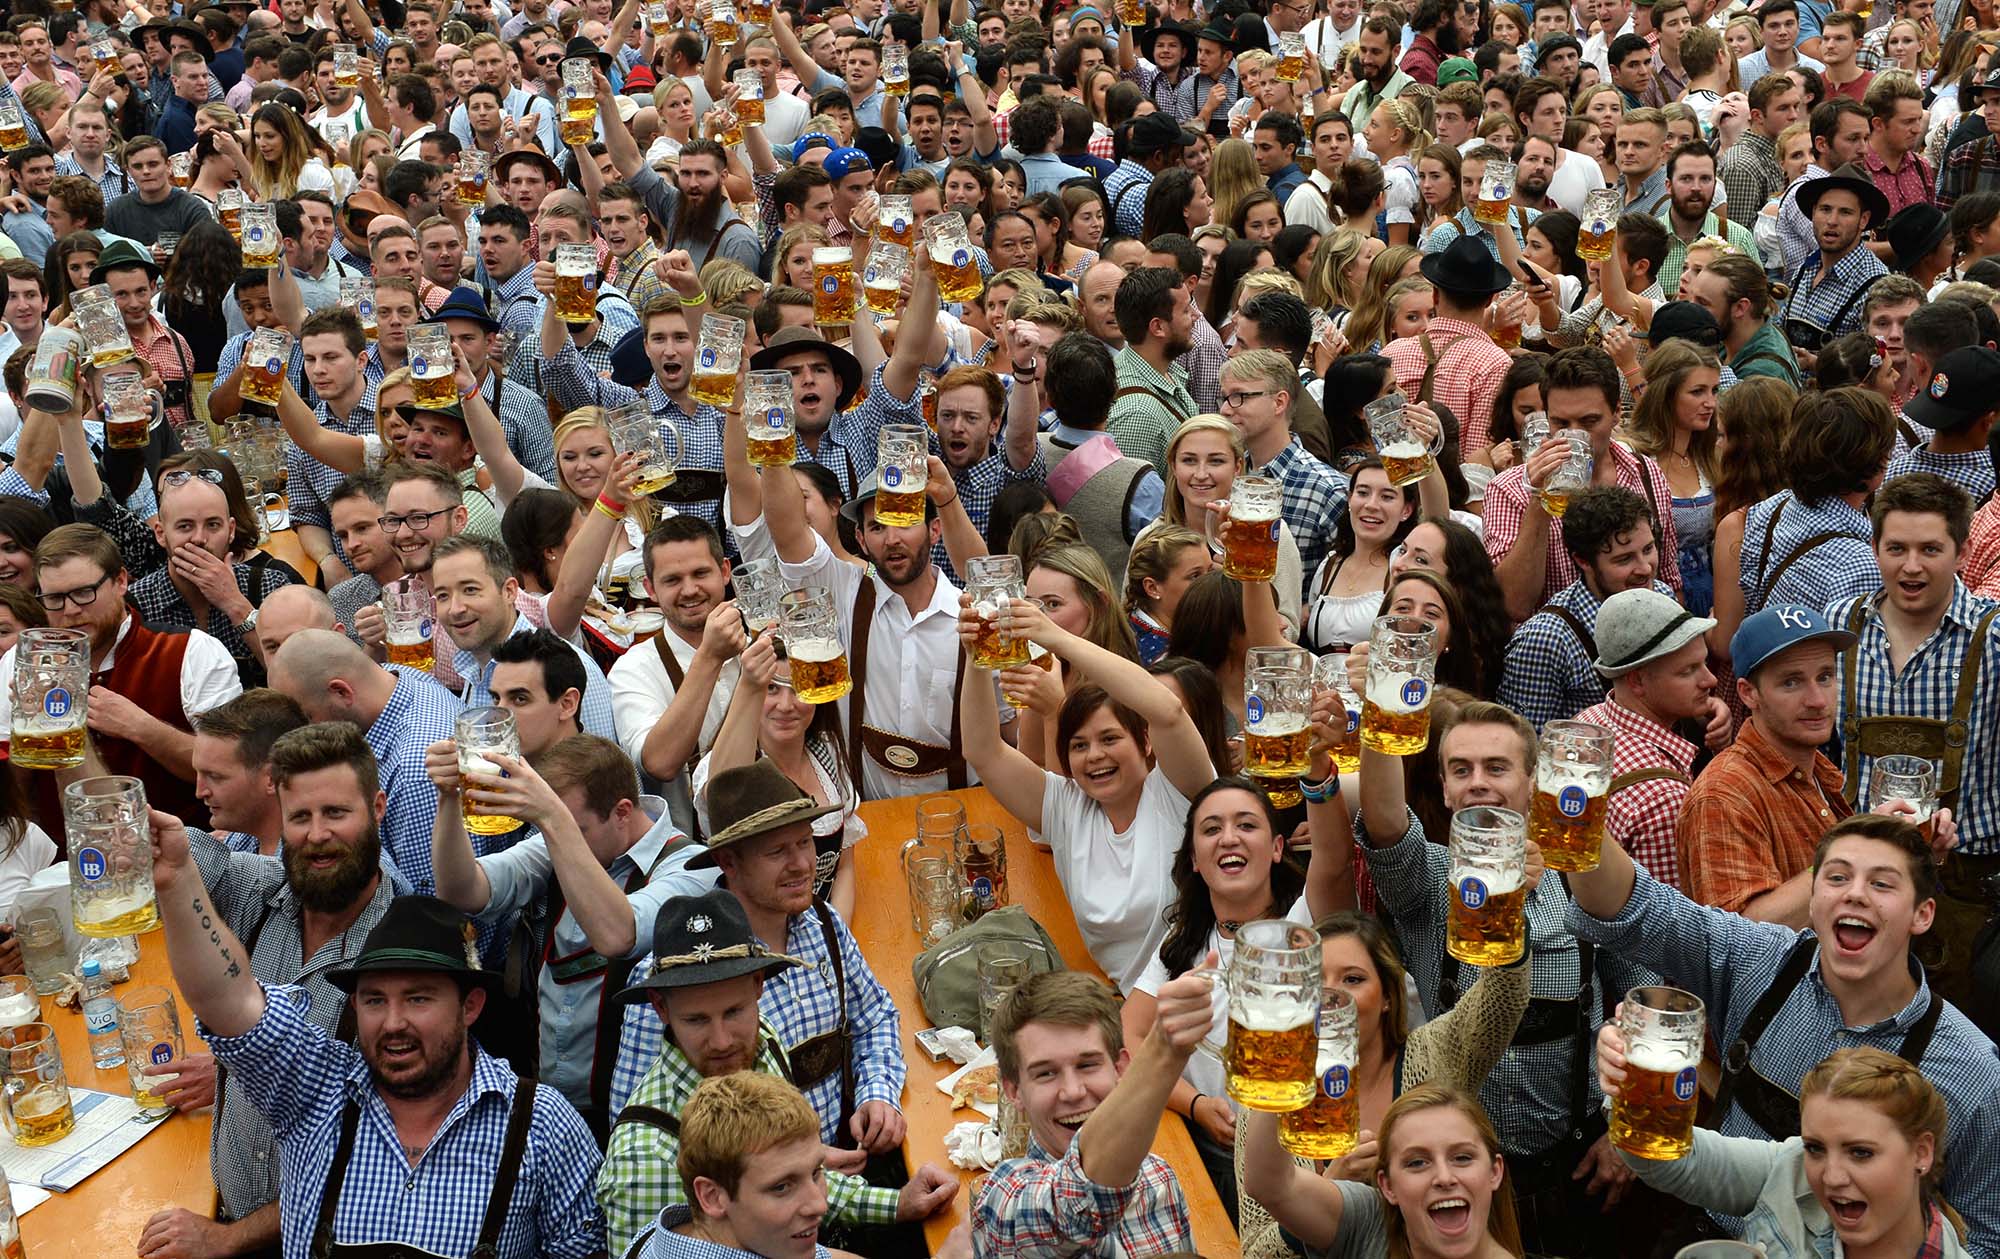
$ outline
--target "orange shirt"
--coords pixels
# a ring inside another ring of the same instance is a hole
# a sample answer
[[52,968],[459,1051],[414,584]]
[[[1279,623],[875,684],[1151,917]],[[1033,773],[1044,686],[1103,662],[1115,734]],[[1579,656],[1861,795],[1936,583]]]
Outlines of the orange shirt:
[[1691,787],[1679,819],[1677,842],[1683,890],[1695,901],[1735,912],[1810,866],[1812,855],[1827,828],[1854,812],[1842,795],[1843,773],[1822,753],[1815,752],[1812,775],[1805,775],[1765,737],[1755,719],[1743,723],[1735,742],[1716,756]]

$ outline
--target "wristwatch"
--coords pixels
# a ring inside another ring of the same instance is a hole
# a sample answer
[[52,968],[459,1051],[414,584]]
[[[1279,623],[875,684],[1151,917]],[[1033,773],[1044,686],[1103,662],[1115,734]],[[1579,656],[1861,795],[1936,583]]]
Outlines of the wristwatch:
[[246,636],[253,634],[258,622],[260,609],[254,606],[245,619],[236,627],[239,632]]

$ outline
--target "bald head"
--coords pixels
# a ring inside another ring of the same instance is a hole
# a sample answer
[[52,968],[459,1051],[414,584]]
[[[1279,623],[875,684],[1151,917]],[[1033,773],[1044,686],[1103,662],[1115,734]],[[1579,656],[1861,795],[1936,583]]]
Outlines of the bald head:
[[380,714],[396,684],[396,676],[383,669],[349,638],[330,629],[309,627],[289,635],[268,662],[270,685],[295,699],[313,721],[353,721],[366,731]]
[[341,631],[334,608],[326,594],[311,586],[294,584],[282,587],[265,598],[258,613],[257,634],[266,659],[271,659],[291,636],[306,630]]

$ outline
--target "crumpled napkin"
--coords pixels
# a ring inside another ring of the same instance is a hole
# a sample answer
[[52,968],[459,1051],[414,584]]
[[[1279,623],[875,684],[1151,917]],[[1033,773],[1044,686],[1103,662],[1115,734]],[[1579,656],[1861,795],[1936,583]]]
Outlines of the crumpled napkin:
[[928,1028],[919,1030],[916,1035],[923,1048],[934,1058],[947,1057],[961,1065],[969,1064],[981,1051],[976,1035],[972,1030],[957,1026],[944,1028]]
[[1002,1149],[1002,1137],[997,1124],[966,1121],[954,1125],[945,1136],[944,1141],[948,1157],[955,1166],[972,1170],[991,1170],[1000,1160]]

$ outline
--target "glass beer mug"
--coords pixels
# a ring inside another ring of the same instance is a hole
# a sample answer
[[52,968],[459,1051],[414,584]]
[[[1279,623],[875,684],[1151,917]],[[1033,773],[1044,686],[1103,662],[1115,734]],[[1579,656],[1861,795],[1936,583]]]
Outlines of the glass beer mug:
[[966,588],[981,624],[972,652],[972,662],[976,667],[995,670],[1026,664],[1029,656],[1027,640],[1005,634],[998,628],[998,619],[1013,600],[1027,598],[1019,556],[1004,554],[973,557],[968,563]]
[[1477,806],[1458,811],[1452,818],[1449,841],[1449,905],[1446,946],[1451,956],[1465,963],[1481,966],[1503,965],[1518,960],[1526,950],[1526,823],[1518,813],[1497,807]]
[[428,673],[434,666],[433,632],[434,628],[434,607],[432,593],[413,578],[384,588],[381,600],[387,632],[387,658],[389,663]]
[[1304,1108],[1283,1114],[1279,1122],[1279,1142],[1292,1154],[1315,1159],[1341,1158],[1357,1147],[1360,1127],[1359,1092],[1351,1075],[1358,1060],[1358,1017],[1351,995],[1343,989],[1323,988],[1317,1022],[1316,1092]]
[[1410,617],[1380,617],[1373,624],[1364,686],[1361,729],[1361,744],[1370,750],[1390,755],[1407,756],[1423,750],[1428,745],[1430,722],[1430,692],[1436,668],[1436,627]]
[[102,369],[133,358],[135,352],[121,314],[106,287],[99,285],[72,295],[71,308],[76,317],[77,326],[90,348],[92,366]]
[[790,662],[793,689],[798,700],[815,705],[834,701],[848,694],[852,687],[848,662],[829,592],[823,587],[808,587],[787,593],[780,599],[781,633]]
[[240,244],[242,237],[241,217],[245,202],[245,196],[240,189],[226,187],[218,191],[216,204],[220,224],[234,235]]
[[0,1117],[17,1145],[31,1148],[50,1144],[70,1134],[76,1125],[59,1044],[54,1029],[46,1023],[32,1022],[0,1031]]
[[131,989],[118,998],[119,1030],[135,1104],[146,1117],[159,1117],[172,1113],[173,1105],[158,1091],[167,1082],[154,1073],[184,1053],[183,1036],[173,993],[166,987],[154,985]]
[[15,103],[0,103],[0,148],[11,152],[27,147],[30,142],[22,109]]
[[1581,429],[1570,428],[1555,431],[1549,439],[1566,443],[1569,449],[1569,456],[1565,463],[1553,473],[1537,493],[1546,514],[1555,519],[1561,519],[1573,495],[1589,487],[1593,466],[1589,433]]
[[878,238],[871,248],[863,273],[863,292],[867,306],[872,312],[882,315],[895,315],[903,282],[910,269],[910,251],[884,238]]
[[148,444],[150,429],[164,418],[164,404],[159,390],[148,390],[139,374],[127,372],[103,379],[102,385],[106,447],[116,449],[142,449]]
[[941,298],[946,302],[964,302],[976,300],[984,283],[971,253],[971,242],[964,220],[954,213],[932,215],[922,226],[928,254],[933,265]]
[[1361,701],[1348,682],[1346,654],[1318,656],[1313,662],[1312,685],[1314,693],[1332,692],[1338,702],[1330,723],[1338,739],[1330,752],[1335,774],[1358,773],[1360,750]]
[[910,81],[909,46],[899,41],[885,41],[880,44],[882,82],[884,91],[888,96],[899,97],[907,95]]
[[1416,484],[1429,474],[1433,463],[1430,450],[1403,421],[1409,398],[1399,390],[1386,395],[1363,406],[1362,414],[1391,484],[1400,487]]
[[376,336],[374,308],[373,283],[366,277],[343,275],[340,280],[339,305],[353,311],[363,327],[365,337],[372,341]]
[[852,323],[857,310],[852,249],[848,246],[820,246],[813,249],[811,257],[816,323],[829,326],[847,325]]
[[561,79],[564,110],[560,127],[560,141],[566,145],[589,145],[595,135],[598,109],[593,76],[596,67],[594,57],[575,57],[562,60],[559,69]]
[[628,404],[612,409],[607,418],[607,427],[617,453],[636,453],[639,457],[642,478],[636,491],[643,496],[654,494],[672,484],[675,479],[681,448],[677,429],[668,420],[652,415],[644,402]]
[[953,840],[953,868],[965,893],[965,919],[970,921],[1009,903],[1007,880],[1007,857],[1003,833],[1000,827],[991,824],[971,823],[957,828]]
[[1890,755],[1874,758],[1869,768],[1869,809],[1878,813],[1889,801],[1906,801],[1915,807],[1915,813],[1907,819],[1920,828],[1927,843],[1933,839],[1934,818],[1939,802],[1939,775],[1936,763],[1925,758],[1908,755]]
[[1235,478],[1229,498],[1229,512],[1224,528],[1224,571],[1231,578],[1240,581],[1269,581],[1276,573],[1283,487],[1274,478],[1246,475]]
[[37,345],[27,374],[25,397],[31,406],[55,415],[66,415],[75,404],[81,364],[87,352],[84,338],[75,330],[59,327],[47,327]]
[[776,559],[760,558],[742,561],[731,569],[731,578],[735,601],[744,621],[746,632],[754,638],[776,627],[780,618],[780,601],[787,589]]
[[732,0],[713,0],[710,10],[708,28],[711,41],[725,50],[737,42],[740,36],[740,20]]
[[1577,257],[1591,261],[1609,260],[1615,243],[1617,220],[1623,210],[1623,193],[1617,188],[1594,189],[1586,195],[1576,248]]
[[583,327],[595,320],[598,277],[595,250],[589,244],[565,244],[555,246],[554,261],[556,269],[556,301],[559,317],[570,327]]
[[926,514],[926,493],[928,482],[928,430],[921,425],[885,425],[878,440],[879,460],[877,489],[874,502],[876,519],[882,524],[893,527],[905,527],[923,524]]
[[496,778],[505,777],[505,771],[487,756],[492,752],[519,758],[520,744],[514,716],[510,710],[498,707],[475,707],[461,713],[456,717],[455,734],[461,777],[460,803],[464,828],[472,835],[499,835],[511,832],[521,823],[507,815],[488,813],[470,798],[477,785],[462,779],[468,775]]
[[1311,736],[1311,655],[1301,648],[1254,648],[1245,669],[1244,773],[1260,779],[1296,779],[1308,773]]
[[1614,733],[1607,728],[1580,720],[1550,721],[1543,729],[1537,761],[1536,788],[1529,816],[1529,836],[1540,846],[1547,869],[1578,872],[1597,869],[1606,830],[1608,795],[1613,774]]
[[1704,1048],[1705,1012],[1702,1000],[1690,993],[1667,986],[1640,986],[1628,992],[1620,1010],[1619,1027],[1625,1038],[1626,1078],[1610,1110],[1609,1133],[1614,1146],[1637,1157],[1655,1160],[1676,1160],[1689,1153],[1699,1096],[1698,1068]]
[[1299,81],[1304,69],[1306,49],[1305,39],[1301,32],[1288,31],[1280,33],[1278,38],[1276,78],[1280,81],[1290,83]]
[[747,326],[743,319],[712,313],[703,316],[700,324],[698,348],[691,386],[696,401],[719,407],[727,407],[734,399]]
[[917,242],[912,196],[905,194],[884,194],[879,198],[878,219],[878,238],[912,250]]
[[279,236],[275,218],[275,207],[270,202],[245,204],[241,209],[239,217],[243,263],[246,268],[269,268],[278,264]]
[[342,88],[358,88],[360,84],[359,63],[359,53],[356,44],[333,44],[333,68],[335,86]]
[[1310,1104],[1317,1089],[1314,1072],[1317,1060],[1317,1018],[1322,981],[1320,940],[1312,929],[1269,918],[1249,923],[1237,932],[1230,962],[1226,970],[1228,1029],[1223,1057],[1228,1097],[1251,1109],[1280,1113],[1297,1110]]
[[11,698],[10,757],[16,766],[27,769],[64,769],[82,765],[85,755],[85,717],[90,678],[89,639],[84,630],[64,628],[32,628],[22,631],[16,646]]
[[1514,162],[1495,159],[1488,159],[1479,182],[1478,198],[1474,208],[1475,221],[1491,225],[1507,223],[1509,205],[1514,191],[1517,167]]
[[63,801],[74,922],[79,933],[103,939],[140,934],[156,929],[160,922],[152,874],[151,834],[145,790],[140,780],[126,775],[83,778],[63,788]]
[[286,328],[268,327],[254,330],[244,355],[244,370],[240,385],[240,397],[272,406],[277,404],[288,367],[292,345],[292,335]]
[[746,428],[748,459],[753,466],[791,466],[797,458],[796,418],[793,406],[793,390],[789,372],[779,369],[750,372],[745,379],[744,423]]
[[454,359],[448,330],[442,324],[418,323],[410,326],[407,335],[407,350],[416,407],[450,407],[457,403]]
[[761,124],[765,121],[765,99],[763,79],[759,71],[746,68],[736,72],[732,78],[738,92],[734,108],[739,124]]
[[480,206],[484,204],[486,188],[490,170],[490,155],[483,150],[465,149],[459,154],[455,172],[458,201],[463,205]]

